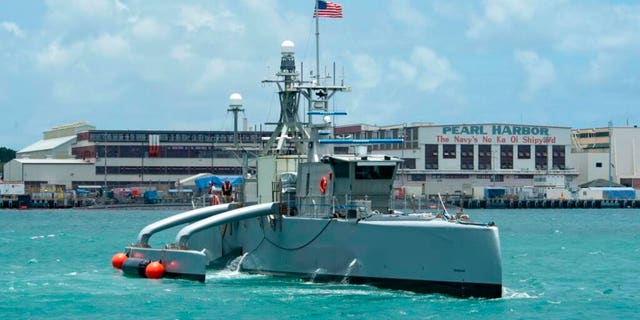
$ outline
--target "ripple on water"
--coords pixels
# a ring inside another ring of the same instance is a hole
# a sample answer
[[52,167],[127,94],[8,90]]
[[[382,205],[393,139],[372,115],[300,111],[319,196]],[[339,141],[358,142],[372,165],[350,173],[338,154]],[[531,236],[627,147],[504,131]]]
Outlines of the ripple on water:
[[527,293],[527,292],[511,289],[507,287],[503,287],[503,294],[502,299],[536,299],[540,296]]

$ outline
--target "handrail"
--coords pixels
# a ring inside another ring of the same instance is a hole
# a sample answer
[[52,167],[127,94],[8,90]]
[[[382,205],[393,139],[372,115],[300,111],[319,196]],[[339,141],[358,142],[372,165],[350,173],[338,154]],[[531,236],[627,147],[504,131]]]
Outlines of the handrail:
[[347,112],[343,111],[311,111],[307,112],[307,115],[347,115]]

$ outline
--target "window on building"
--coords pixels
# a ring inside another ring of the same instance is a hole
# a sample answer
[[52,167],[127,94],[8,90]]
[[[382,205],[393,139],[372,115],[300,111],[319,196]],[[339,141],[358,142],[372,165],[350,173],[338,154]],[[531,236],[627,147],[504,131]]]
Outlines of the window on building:
[[339,154],[348,154],[349,152],[349,147],[335,146],[334,149],[334,153]]
[[556,170],[564,170],[565,168],[565,146],[559,145],[556,145],[552,146],[552,168]]
[[459,167],[463,170],[473,170],[474,168],[474,145],[461,145],[461,155],[460,159],[461,163],[461,167]]
[[539,145],[535,146],[535,166],[536,170],[544,170],[548,169],[548,156],[547,152],[548,148],[546,145]]
[[531,146],[529,145],[518,145],[518,159],[531,159]]
[[444,144],[443,147],[443,159],[455,159],[456,157],[456,145],[454,144]]
[[478,145],[478,169],[481,170],[488,170],[492,169],[491,160],[491,145]]
[[513,169],[513,145],[501,145],[500,148],[500,168],[503,169]]
[[403,158],[403,163],[401,163],[400,167],[404,169],[416,169],[416,159],[414,158]]
[[438,145],[436,144],[429,144],[425,145],[425,169],[438,169]]
[[596,168],[602,168],[603,166],[602,162],[596,162],[595,165]]

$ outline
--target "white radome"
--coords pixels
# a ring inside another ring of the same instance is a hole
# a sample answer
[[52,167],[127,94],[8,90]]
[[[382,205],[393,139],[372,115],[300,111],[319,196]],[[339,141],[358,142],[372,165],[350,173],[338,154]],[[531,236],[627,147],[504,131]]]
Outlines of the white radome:
[[234,93],[229,96],[230,105],[242,105],[242,96],[238,93]]
[[293,54],[294,52],[294,46],[295,48],[294,42],[289,40],[284,40],[281,45],[281,49],[283,54]]

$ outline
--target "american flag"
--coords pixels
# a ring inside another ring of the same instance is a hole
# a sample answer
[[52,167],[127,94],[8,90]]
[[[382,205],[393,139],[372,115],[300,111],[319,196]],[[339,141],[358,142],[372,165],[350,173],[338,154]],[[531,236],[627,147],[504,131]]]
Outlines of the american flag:
[[322,0],[318,0],[316,7],[314,11],[314,17],[331,18],[343,18],[342,10],[342,6],[340,4],[332,2]]

